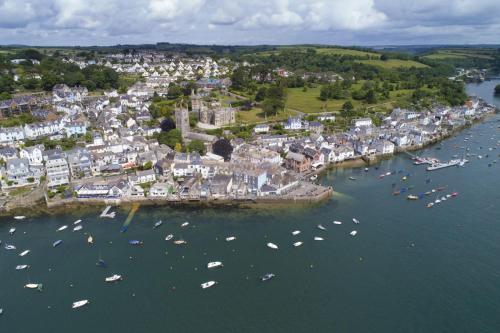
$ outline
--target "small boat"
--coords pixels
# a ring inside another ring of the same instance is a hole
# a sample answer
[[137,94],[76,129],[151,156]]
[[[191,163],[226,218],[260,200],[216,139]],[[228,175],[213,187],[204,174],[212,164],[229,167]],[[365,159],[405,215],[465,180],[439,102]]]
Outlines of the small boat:
[[18,265],[14,268],[17,270],[23,270],[28,268],[31,266],[24,264],[20,265]]
[[188,243],[184,240],[177,240],[173,242],[175,243],[173,244],[179,245],[183,245]]
[[30,289],[38,289],[36,290],[42,291],[43,285],[44,284],[36,283],[29,283],[24,286],[24,287]]
[[278,246],[276,244],[269,242],[268,244],[267,242],[267,247],[271,248],[272,249],[278,249]]
[[431,208],[435,205],[433,204],[435,203],[431,202],[427,204],[427,208]]
[[456,192],[452,192],[451,196],[452,194],[452,198],[453,197],[459,196],[457,195],[460,193]]
[[128,229],[128,226],[125,226],[125,225],[121,227],[120,231],[121,233],[125,233]]
[[260,278],[262,282],[268,281],[269,280],[275,277],[275,274],[271,273],[268,273],[264,275]]
[[418,200],[419,198],[418,196],[414,195],[408,195],[407,198],[407,200]]
[[391,194],[394,196],[400,195],[401,193],[401,191],[395,191]]
[[355,218],[352,219],[353,223],[358,224],[360,223],[359,220],[358,220]]
[[356,178],[351,176],[350,178],[349,176],[349,180],[355,181],[356,179]]
[[77,219],[74,223],[73,221],[73,224],[76,225],[82,222],[82,220],[80,219],[78,221]]
[[218,261],[214,261],[216,262],[210,262],[207,264],[207,268],[210,269],[212,268],[223,267],[223,266],[222,262]]
[[12,235],[15,233],[16,229],[17,228],[10,228],[9,230],[9,234]]
[[96,266],[104,268],[108,267],[107,266],[107,265],[105,261],[103,259],[99,258],[97,264],[96,262]]
[[301,231],[297,230],[296,230],[292,232],[292,235],[296,236],[297,235],[301,233]]
[[350,235],[354,236],[358,233],[356,232],[358,231],[354,230],[350,232]]
[[87,239],[87,243],[89,244],[93,244],[93,238],[90,234]]
[[56,247],[62,243],[62,240],[57,240],[53,243],[53,247]]
[[293,243],[294,248],[295,247],[298,247],[302,245],[304,243],[300,241],[297,242]]
[[14,219],[18,220],[22,220],[26,218],[26,216],[14,216]]
[[227,237],[226,240],[227,242],[232,241],[233,241],[237,238],[234,236],[229,236],[231,237]]
[[168,234],[170,235],[167,235],[165,239],[167,241],[169,241],[174,238],[173,234]]
[[201,286],[202,289],[206,289],[211,287],[217,284],[217,282],[215,281],[207,281],[209,282],[202,283]]
[[114,275],[105,278],[105,282],[112,282],[121,281],[123,279],[121,275],[114,274]]
[[17,248],[13,245],[7,244],[3,247],[7,250],[14,250]]
[[73,232],[81,230],[83,227],[82,225],[78,225],[73,228]]
[[68,226],[66,225],[64,225],[57,229],[58,233],[60,231],[62,231],[66,229],[67,229]]
[[30,253],[30,250],[26,250],[22,252],[18,255],[21,257],[25,256]]
[[364,171],[367,172],[369,171],[369,168],[364,168]]
[[129,242],[127,242],[131,245],[135,245],[137,246],[139,245],[143,245],[143,242],[138,240],[129,240]]
[[323,225],[319,224],[317,227],[318,229],[323,230],[327,230]]
[[154,228],[157,228],[161,226],[163,222],[160,220],[158,221],[154,224]]
[[335,221],[337,220],[333,221],[333,223],[337,225],[341,225],[343,223],[340,221]]
[[317,241],[322,241],[325,239],[321,237],[314,237],[314,240]]
[[72,303],[72,308],[74,309],[79,308],[86,305],[90,303],[90,301],[88,300],[82,300],[78,301]]
[[182,226],[183,228],[188,226],[189,224],[189,222],[185,222],[181,224],[181,228]]

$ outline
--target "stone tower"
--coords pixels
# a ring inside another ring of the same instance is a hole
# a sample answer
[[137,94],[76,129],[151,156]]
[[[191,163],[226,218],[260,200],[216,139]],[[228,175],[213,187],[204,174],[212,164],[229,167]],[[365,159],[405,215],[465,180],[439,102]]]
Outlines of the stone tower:
[[185,137],[189,131],[190,130],[189,119],[189,112],[187,108],[179,107],[181,108],[176,108],[175,113],[175,120],[176,128],[180,130],[183,137]]

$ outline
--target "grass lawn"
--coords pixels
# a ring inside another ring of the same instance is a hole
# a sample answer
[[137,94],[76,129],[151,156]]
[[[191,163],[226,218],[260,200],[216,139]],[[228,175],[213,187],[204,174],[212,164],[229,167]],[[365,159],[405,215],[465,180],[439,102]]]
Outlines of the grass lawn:
[[361,63],[369,65],[378,66],[386,69],[407,68],[414,67],[419,68],[423,68],[428,67],[428,66],[422,63],[411,60],[390,59],[385,61],[379,60],[360,60]]
[[289,116],[293,116],[297,113],[292,111],[282,112],[278,113],[276,116],[272,116],[265,118],[262,108],[254,108],[248,111],[238,111],[237,116],[237,123],[246,124],[253,124],[269,122],[274,122],[286,120]]
[[375,53],[366,51],[355,50],[351,49],[335,48],[316,48],[316,52],[319,54],[338,55],[344,55],[353,56],[364,57],[369,56],[379,58],[380,54]]
[[12,196],[16,196],[28,193],[32,190],[31,189],[30,187],[21,187],[19,188],[14,189],[10,191],[9,190],[9,195]]

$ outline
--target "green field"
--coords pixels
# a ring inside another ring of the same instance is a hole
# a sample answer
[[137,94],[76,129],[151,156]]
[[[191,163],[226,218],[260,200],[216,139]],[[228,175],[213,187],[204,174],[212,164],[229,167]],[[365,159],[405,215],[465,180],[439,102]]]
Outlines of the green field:
[[438,50],[437,52],[424,56],[426,58],[436,60],[459,59],[472,58],[489,59],[493,59],[488,50],[477,50],[459,49],[454,50]]
[[280,112],[275,116],[265,117],[262,109],[257,107],[247,111],[239,111],[237,114],[237,122],[241,124],[254,124],[267,122],[271,122],[284,121],[290,116],[296,115],[296,112],[289,110],[285,112]]
[[417,68],[424,68],[428,67],[428,66],[422,63],[416,61],[410,60],[389,59],[385,61],[381,60],[360,60],[361,63],[380,67],[387,69],[408,68],[414,67]]
[[379,54],[372,52],[356,50],[351,49],[335,48],[316,48],[316,52],[319,54],[338,55],[344,55],[362,57],[374,57],[379,58],[381,54]]

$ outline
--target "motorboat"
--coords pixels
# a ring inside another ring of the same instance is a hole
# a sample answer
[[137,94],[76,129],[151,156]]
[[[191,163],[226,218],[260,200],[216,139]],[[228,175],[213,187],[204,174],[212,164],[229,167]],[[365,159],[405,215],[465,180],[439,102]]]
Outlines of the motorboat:
[[158,221],[154,224],[154,228],[157,228],[161,226],[163,222],[160,220]]
[[62,240],[57,240],[53,243],[53,247],[56,247],[62,243]]
[[90,301],[85,299],[86,300],[82,300],[78,301],[72,303],[72,308],[74,309],[79,308],[86,305],[90,303]]
[[301,233],[301,231],[297,230],[296,230],[292,232],[292,235],[296,236],[297,235]]
[[17,228],[10,228],[9,230],[9,234],[12,235],[15,233],[16,229]]
[[82,225],[78,225],[73,228],[73,232],[81,230],[83,227]]
[[271,248],[272,249],[278,249],[278,246],[276,244],[269,242],[268,244],[267,242],[267,247]]
[[209,282],[202,283],[201,286],[202,289],[206,289],[211,287],[217,284],[217,282],[215,281],[207,281]]
[[21,257],[23,257],[30,253],[30,250],[26,250],[22,252],[18,255]]
[[304,243],[300,241],[297,242],[293,243],[294,248],[295,247],[298,247],[302,245]]
[[213,261],[215,262],[210,262],[207,264],[207,268],[210,269],[212,268],[223,267],[223,266],[222,262],[218,261]]
[[268,273],[264,275],[260,278],[262,282],[268,281],[269,280],[275,277],[275,274],[271,273]]
[[227,242],[236,240],[236,237],[234,236],[230,236],[226,238],[226,240]]
[[57,229],[58,233],[60,231],[62,231],[68,228],[68,226],[66,225],[64,225]]
[[335,221],[337,220],[333,221],[333,223],[337,225],[341,225],[343,223],[340,221]]
[[317,241],[322,241],[325,239],[321,237],[316,237],[318,236],[314,237],[314,240]]
[[186,241],[181,239],[182,240],[178,240],[174,241],[174,244],[179,245],[183,245],[188,243]]
[[414,195],[408,195],[407,198],[407,200],[418,200],[419,198],[418,196]]
[[358,231],[354,230],[350,232],[350,235],[354,236],[358,233],[356,232]]
[[167,235],[165,239],[167,241],[169,241],[174,238],[173,234],[168,234],[170,235]]
[[359,220],[358,220],[355,218],[352,219],[353,223],[358,224],[360,223]]
[[22,265],[18,265],[14,268],[17,270],[24,270],[29,268],[31,266],[24,264],[20,264]]
[[87,239],[87,243],[89,244],[93,244],[93,239],[92,235],[89,235]]
[[19,215],[21,216],[14,216],[14,219],[18,220],[22,220],[26,218],[26,216],[25,216]]
[[16,248],[15,246],[10,244],[7,244],[3,247],[7,250],[15,250]]
[[77,219],[74,223],[73,221],[73,224],[76,225],[82,222],[82,220],[80,219],[78,221]]
[[349,180],[355,181],[356,179],[356,178],[351,176],[350,178],[349,176]]
[[143,242],[139,240],[129,240],[129,242],[127,242],[131,245],[140,246],[138,245],[143,245]]
[[319,224],[317,227],[318,229],[323,230],[327,230],[323,225]]
[[24,287],[28,289],[36,289],[40,291],[42,291],[43,285],[44,284],[36,283],[29,283],[24,286]]
[[189,222],[185,222],[181,224],[181,228],[182,226],[183,228],[188,226],[189,224]]
[[427,208],[431,208],[435,205],[433,204],[435,203],[431,202],[427,204]]
[[105,278],[105,282],[114,282],[121,281],[123,279],[121,275],[114,274],[114,275]]

